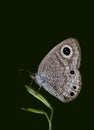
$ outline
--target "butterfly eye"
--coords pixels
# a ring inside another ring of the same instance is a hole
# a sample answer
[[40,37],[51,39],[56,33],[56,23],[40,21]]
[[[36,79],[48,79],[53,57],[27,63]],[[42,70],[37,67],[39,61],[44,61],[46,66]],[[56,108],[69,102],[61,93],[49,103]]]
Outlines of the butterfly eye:
[[61,54],[62,54],[64,58],[70,58],[72,56],[73,52],[72,47],[71,47],[68,45],[64,45],[61,49]]
[[75,73],[73,69],[72,71],[71,69],[70,74],[74,75],[74,73]]
[[74,96],[74,92],[70,92],[70,96]]
[[70,49],[68,47],[64,47],[63,52],[65,55],[70,55]]
[[76,89],[76,86],[73,86],[74,89]]

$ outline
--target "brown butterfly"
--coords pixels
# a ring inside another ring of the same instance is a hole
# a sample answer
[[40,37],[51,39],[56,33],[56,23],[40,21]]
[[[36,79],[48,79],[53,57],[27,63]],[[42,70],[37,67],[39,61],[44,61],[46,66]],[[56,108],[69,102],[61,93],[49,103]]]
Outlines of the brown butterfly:
[[38,68],[38,70],[34,77],[31,74],[31,76],[40,87],[42,87],[52,95],[63,102],[68,102],[76,98],[78,95],[81,89],[81,76],[79,70],[78,70],[80,66],[81,56],[81,52],[79,44],[77,40],[73,38],[70,38],[63,41],[54,47],[44,58],[41,62]]

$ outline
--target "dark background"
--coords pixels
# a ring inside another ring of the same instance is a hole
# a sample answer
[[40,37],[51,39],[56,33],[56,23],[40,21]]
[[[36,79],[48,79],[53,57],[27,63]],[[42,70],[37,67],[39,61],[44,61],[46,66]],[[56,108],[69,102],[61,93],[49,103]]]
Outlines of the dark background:
[[[93,55],[94,49],[94,14],[93,5],[90,1],[86,2],[61,2],[45,2],[20,3],[7,3],[9,4],[8,8],[6,3],[7,8],[3,17],[5,18],[4,24],[5,30],[2,31],[6,35],[4,39],[4,51],[3,56],[5,68],[8,72],[3,75],[8,79],[3,81],[3,85],[7,84],[4,91],[3,98],[3,107],[5,111],[1,113],[3,114],[2,118],[4,122],[3,129],[5,127],[13,130],[14,129],[21,130],[25,129],[38,130],[48,130],[48,123],[45,117],[41,115],[36,114],[22,111],[20,108],[23,107],[31,107],[46,110],[49,114],[49,111],[42,103],[38,101],[32,96],[27,92],[24,86],[26,84],[30,84],[30,79],[29,74],[23,72],[19,72],[18,69],[22,68],[23,69],[31,71],[33,73],[37,72],[38,65],[46,54],[56,45],[62,41],[68,38],[72,37],[77,38],[81,46],[82,58],[80,72],[81,70],[82,79],[83,83],[81,92],[77,98],[73,101],[69,103],[65,104],[59,101],[49,94],[42,89],[41,88],[40,93],[44,95],[52,105],[54,109],[53,126],[53,130],[60,130],[67,129],[65,130],[72,129],[72,130],[79,129],[93,129],[94,115],[94,97],[93,72],[94,60]],[[35,83],[31,86],[37,89],[39,88]]]

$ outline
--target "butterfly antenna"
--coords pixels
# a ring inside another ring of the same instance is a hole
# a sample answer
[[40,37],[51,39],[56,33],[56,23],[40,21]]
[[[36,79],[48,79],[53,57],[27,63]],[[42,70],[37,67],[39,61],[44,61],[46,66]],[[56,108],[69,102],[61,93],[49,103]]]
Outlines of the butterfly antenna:
[[33,81],[34,79],[35,81],[35,74],[34,74],[27,70],[21,69],[18,70],[21,71],[22,71],[30,74],[31,80],[32,78],[30,85],[30,87]]

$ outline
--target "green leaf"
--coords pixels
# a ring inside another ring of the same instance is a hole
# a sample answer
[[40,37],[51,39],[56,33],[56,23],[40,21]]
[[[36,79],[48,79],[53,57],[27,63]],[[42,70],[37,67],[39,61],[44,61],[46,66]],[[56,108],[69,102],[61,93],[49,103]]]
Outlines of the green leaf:
[[41,94],[36,92],[35,90],[30,87],[26,85],[24,86],[26,87],[28,92],[36,98],[45,104],[48,108],[52,109],[51,105],[50,104]]
[[37,109],[30,108],[24,109],[26,108],[21,108],[21,110],[22,110],[35,113],[40,114],[46,115],[44,116],[47,118],[49,125],[49,130],[52,130],[52,125],[50,120],[49,117],[45,111]]
[[35,113],[40,114],[44,114],[45,112],[41,110],[37,109],[29,108],[25,109],[27,108],[21,108],[22,110]]
[[47,98],[44,98],[41,94],[36,92],[34,89],[29,86],[25,85],[26,88],[29,93],[39,100],[48,107],[51,111],[50,118],[49,117],[47,113],[45,111],[37,109],[30,108],[24,109],[26,108],[21,108],[21,109],[26,111],[35,113],[45,115],[48,121],[49,125],[49,130],[52,130],[52,121],[53,113],[53,109],[49,102],[45,99]]

